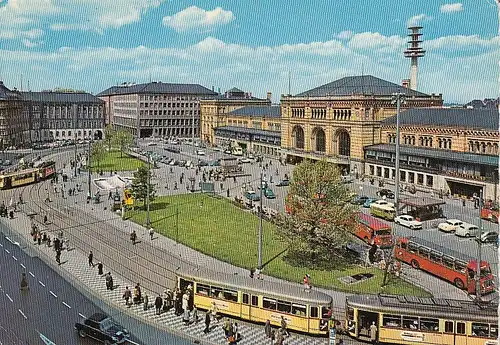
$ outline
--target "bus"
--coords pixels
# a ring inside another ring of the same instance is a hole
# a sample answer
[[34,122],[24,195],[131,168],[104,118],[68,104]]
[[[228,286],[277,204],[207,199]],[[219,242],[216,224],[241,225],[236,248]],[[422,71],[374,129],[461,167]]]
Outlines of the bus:
[[219,313],[227,316],[234,317],[251,322],[264,324],[268,320],[276,327],[280,326],[282,316],[285,320],[289,329],[304,333],[320,335],[327,335],[328,329],[328,322],[332,313],[332,297],[316,289],[306,291],[303,287],[285,283],[278,284],[268,281],[244,276],[211,271],[201,268],[199,269],[188,269],[177,272],[177,287],[183,291],[192,289],[192,296],[189,302],[190,308],[194,304],[199,309],[210,310],[214,303]]
[[498,204],[492,202],[488,202],[482,207],[481,212],[481,218],[484,219],[491,221],[495,223],[499,223],[500,216]]
[[375,216],[389,221],[393,221],[396,213],[393,204],[382,204],[372,203],[370,206],[370,215]]
[[356,216],[356,228],[354,234],[368,244],[373,244],[373,243],[382,248],[387,248],[393,246],[392,229],[389,225],[370,215],[359,212]]
[[[442,246],[437,245],[432,242],[413,237],[407,238],[399,238],[394,249],[394,254],[397,259],[409,264],[414,268],[423,270],[452,283],[460,289],[465,289],[470,294],[475,294],[476,290],[476,282],[475,278],[477,271],[477,262],[474,258]],[[482,260],[480,278],[481,294],[488,294],[495,290],[493,275],[489,263]]]
[[396,296],[380,294],[381,295],[351,295],[346,298],[346,313],[345,328],[350,337],[370,342],[370,326],[374,323],[377,328],[377,341],[382,344],[402,344],[413,345],[417,344],[434,345],[498,345],[498,326],[497,303],[480,304],[466,300],[455,300],[440,298],[426,298],[400,295]]

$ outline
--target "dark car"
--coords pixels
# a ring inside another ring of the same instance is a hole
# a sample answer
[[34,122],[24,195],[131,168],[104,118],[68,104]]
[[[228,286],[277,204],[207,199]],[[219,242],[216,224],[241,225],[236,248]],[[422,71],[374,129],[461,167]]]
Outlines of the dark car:
[[486,232],[481,235],[481,242],[484,243],[497,243],[498,241],[498,232],[492,231],[488,231],[490,232]]
[[276,186],[289,186],[289,182],[290,183],[288,179],[285,179],[281,180],[278,184],[277,182]]
[[129,332],[123,327],[115,322],[107,315],[100,313],[96,313],[86,319],[85,319],[83,323],[75,323],[75,329],[77,330],[80,337],[89,337],[106,344],[120,344],[126,342],[130,336]]
[[379,196],[382,197],[386,196],[385,197],[390,199],[394,199],[394,194],[391,190],[387,189],[382,189],[377,192],[378,197]]
[[363,205],[369,198],[366,196],[356,196],[352,199],[351,203],[357,205]]

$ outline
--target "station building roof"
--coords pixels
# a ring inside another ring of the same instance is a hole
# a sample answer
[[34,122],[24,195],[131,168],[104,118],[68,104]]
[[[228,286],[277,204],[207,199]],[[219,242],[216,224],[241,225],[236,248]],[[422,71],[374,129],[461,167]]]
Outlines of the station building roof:
[[193,95],[216,96],[219,94],[209,89],[198,84],[181,84],[173,83],[153,82],[149,82],[151,83],[139,84],[113,86],[97,94],[97,96],[107,96],[131,94],[189,94]]
[[229,115],[257,117],[262,117],[281,118],[281,106],[249,106],[247,107],[243,107],[232,111],[228,113]]
[[46,103],[93,103],[104,104],[104,101],[93,95],[89,93],[57,92],[33,92],[21,92],[23,100],[28,101]]

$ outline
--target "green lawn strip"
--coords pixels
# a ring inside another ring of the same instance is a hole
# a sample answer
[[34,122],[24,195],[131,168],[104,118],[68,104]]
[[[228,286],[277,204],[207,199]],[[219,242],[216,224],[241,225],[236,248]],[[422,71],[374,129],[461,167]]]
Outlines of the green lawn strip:
[[103,159],[99,162],[99,166],[96,161],[91,161],[93,170],[97,172],[97,169],[105,171],[135,171],[140,166],[146,164],[146,163],[134,157],[128,155],[124,152],[122,157],[120,151],[114,150],[110,152],[106,152]]
[[[218,199],[199,194],[186,194],[182,195],[158,197],[151,205],[151,210],[150,214],[152,225],[155,231],[175,240],[177,235],[178,241],[196,250],[221,260],[237,266],[249,269],[257,265],[257,241],[259,218],[238,208],[225,199]],[[392,277],[390,282],[384,289],[380,288],[384,272],[378,269],[370,267],[365,268],[358,265],[352,265],[342,270],[326,271],[293,266],[283,260],[281,255],[286,249],[286,244],[280,241],[275,234],[275,226],[264,220],[263,231],[263,263],[269,262],[264,269],[266,274],[290,281],[301,282],[305,273],[311,274],[313,286],[358,293],[389,293],[422,296],[430,296],[426,291],[402,280]],[[371,273],[375,276],[365,281],[351,285],[343,284],[338,278],[359,273]],[[142,210],[127,211],[127,216],[139,224],[145,224],[146,213]],[[176,209],[179,209],[178,224],[178,236],[176,232]]]

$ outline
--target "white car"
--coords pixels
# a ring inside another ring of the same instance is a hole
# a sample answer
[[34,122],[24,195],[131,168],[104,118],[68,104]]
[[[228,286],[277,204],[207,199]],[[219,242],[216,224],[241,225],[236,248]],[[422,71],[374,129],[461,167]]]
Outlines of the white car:
[[155,142],[149,142],[148,141],[147,146],[157,146],[157,143]]
[[444,222],[438,224],[438,230],[445,232],[455,232],[458,227],[463,224],[463,221],[456,219],[449,219]]
[[371,204],[381,205],[390,206],[390,207],[394,207],[394,203],[389,202],[383,199],[382,199],[375,201]]
[[204,156],[205,154],[206,153],[202,150],[198,150],[197,149],[196,154],[200,156]]
[[422,229],[422,222],[415,220],[412,216],[408,215],[401,215],[394,218],[394,222],[401,225],[409,228],[413,230],[414,229]]
[[239,162],[244,163],[251,163],[251,159],[249,158],[244,157],[246,158],[241,158],[239,161]]

